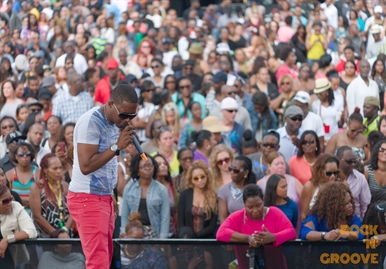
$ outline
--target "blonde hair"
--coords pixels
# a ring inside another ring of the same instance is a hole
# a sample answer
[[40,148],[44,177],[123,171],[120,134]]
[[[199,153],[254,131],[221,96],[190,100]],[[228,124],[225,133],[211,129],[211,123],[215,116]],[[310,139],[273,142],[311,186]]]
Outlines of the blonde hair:
[[222,144],[215,146],[212,151],[209,158],[209,162],[212,175],[214,179],[214,187],[217,192],[220,187],[221,187],[222,181],[222,177],[220,169],[217,164],[217,155],[220,153],[226,151],[229,155],[232,162],[234,158],[234,155],[232,151],[229,147],[228,147]]
[[165,104],[161,112],[161,118],[164,123],[168,126],[168,122],[166,120],[166,112],[173,110],[175,115],[174,124],[173,135],[178,135],[180,132],[180,118],[178,109],[175,103],[174,102],[170,102],[166,104]]
[[187,183],[187,187],[193,189],[194,187],[192,180],[192,174],[194,170],[199,169],[203,170],[207,178],[207,183],[204,189],[204,200],[205,198],[204,204],[205,220],[209,220],[212,216],[212,214],[216,214],[217,212],[217,196],[214,188],[212,176],[208,168],[204,162],[200,160],[193,162],[191,166],[188,169],[186,176]]

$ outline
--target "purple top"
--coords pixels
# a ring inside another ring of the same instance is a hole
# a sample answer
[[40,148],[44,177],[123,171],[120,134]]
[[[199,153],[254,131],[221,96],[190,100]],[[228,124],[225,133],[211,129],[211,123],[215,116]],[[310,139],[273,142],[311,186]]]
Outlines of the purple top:
[[196,150],[195,152],[194,150],[194,157],[193,161],[201,160],[205,162],[205,163],[209,168],[209,163],[206,157],[201,154],[200,152]]

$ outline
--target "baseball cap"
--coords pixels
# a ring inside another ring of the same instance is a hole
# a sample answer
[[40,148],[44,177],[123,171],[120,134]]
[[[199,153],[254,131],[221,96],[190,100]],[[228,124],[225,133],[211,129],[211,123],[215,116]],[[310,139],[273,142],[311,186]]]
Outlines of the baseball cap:
[[42,82],[42,87],[46,87],[44,88],[51,86],[55,84],[55,79],[51,76],[47,76],[49,77],[45,77]]
[[53,93],[49,90],[44,88],[40,90],[39,89],[38,98],[40,100],[51,100],[53,96]]
[[40,58],[44,58],[44,52],[42,50],[38,50],[33,53],[33,57]]
[[15,61],[15,65],[16,69],[22,71],[26,68],[28,64],[28,60],[26,56],[27,55],[21,54],[20,54],[16,56]]
[[310,103],[310,97],[309,93],[308,93],[304,91],[301,91],[297,92],[294,98],[295,101],[298,101],[304,104],[306,104]]
[[185,63],[185,67],[186,65],[190,65],[194,66],[195,64],[194,60],[190,59],[188,59]]
[[238,105],[235,99],[231,97],[228,97],[224,98],[221,102],[221,110],[232,109],[238,109]]
[[380,6],[378,5],[374,7],[374,14],[377,13],[382,13],[383,12],[383,8]]
[[33,101],[32,101],[28,103],[27,104],[28,109],[30,106],[36,105],[41,107],[42,109],[44,106],[44,105],[36,100],[35,100]]
[[9,133],[6,138],[6,143],[7,145],[11,143],[16,140],[23,140],[23,141],[27,139],[27,136],[20,134],[22,133],[18,131],[14,131],[10,133]]
[[280,134],[274,129],[269,129],[264,136],[264,137],[268,135],[273,135],[277,138],[279,143],[280,143]]
[[115,69],[119,67],[119,62],[118,64],[117,60],[113,59],[109,59],[106,65],[106,69]]
[[299,106],[291,105],[293,106],[290,106],[286,109],[285,114],[284,116],[287,117],[291,118],[296,116],[299,115],[304,116],[304,114],[301,108],[297,107]]
[[225,83],[227,83],[227,74],[221,71],[217,73],[216,73],[214,77],[212,78],[212,82],[215,83],[217,83],[223,81]]

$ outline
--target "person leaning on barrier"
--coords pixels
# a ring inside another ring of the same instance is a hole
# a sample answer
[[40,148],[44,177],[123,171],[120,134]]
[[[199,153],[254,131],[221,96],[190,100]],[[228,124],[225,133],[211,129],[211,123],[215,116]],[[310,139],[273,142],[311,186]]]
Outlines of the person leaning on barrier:
[[30,238],[36,238],[37,232],[32,220],[20,203],[13,201],[10,191],[7,186],[0,184],[0,258],[0,268],[12,268],[28,261],[29,259],[29,255],[24,244],[18,244],[14,245],[13,243]]

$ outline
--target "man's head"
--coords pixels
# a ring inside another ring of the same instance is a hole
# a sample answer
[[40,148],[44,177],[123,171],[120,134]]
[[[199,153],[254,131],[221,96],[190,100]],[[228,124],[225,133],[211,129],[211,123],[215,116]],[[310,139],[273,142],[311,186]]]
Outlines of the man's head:
[[51,91],[47,89],[41,89],[43,90],[39,91],[38,97],[38,101],[42,104],[43,104],[43,111],[44,113],[48,113],[51,109],[52,105],[52,99],[53,95]]
[[192,88],[192,83],[189,77],[183,77],[179,80],[178,85],[179,91],[183,97],[187,98],[190,97],[193,89]]
[[383,10],[382,6],[375,6],[374,9],[374,15],[376,19],[380,19],[382,15],[383,11]]
[[377,24],[375,24],[371,26],[370,32],[373,36],[375,42],[379,42],[381,39],[381,35],[380,37],[381,31],[381,27]]
[[11,154],[10,158],[11,159],[12,159],[11,156],[12,157],[17,147],[18,143],[25,141],[28,138],[24,135],[23,135],[18,131],[13,131],[6,136],[6,143],[8,150],[9,154]]
[[275,130],[271,129],[272,130],[268,130],[266,134],[264,135],[261,146],[262,152],[265,158],[269,155],[269,153],[276,151],[278,151],[280,147],[280,135]]
[[163,52],[169,52],[171,48],[172,44],[172,40],[170,38],[166,37],[164,37],[164,39],[163,37],[161,41],[162,43],[162,48]]
[[81,75],[77,74],[74,74],[68,78],[68,82],[70,90],[71,91],[73,96],[77,96],[78,94],[84,90],[83,87],[83,79]]
[[233,124],[235,120],[236,114],[238,110],[238,106],[236,101],[234,98],[230,97],[225,97],[221,102],[221,109],[223,116],[223,120],[222,118],[223,123],[227,125],[229,124]]
[[31,33],[31,40],[34,45],[39,45],[40,39],[40,35],[38,31],[33,30]]
[[295,104],[297,106],[301,108],[304,114],[304,117],[306,117],[308,113],[309,106],[310,100],[310,94],[305,91],[301,91],[297,92],[294,98]]
[[114,59],[109,59],[106,65],[107,72],[109,79],[114,81],[118,79],[118,71],[119,63]]
[[33,94],[33,95],[37,95],[39,88],[39,81],[38,77],[34,76],[30,77],[29,77],[28,81],[28,85],[27,83],[29,90],[29,92]]
[[380,102],[378,98],[371,96],[369,96],[365,98],[363,108],[364,117],[370,119],[378,114],[378,112],[380,108]]
[[66,54],[70,55],[74,55],[75,51],[75,47],[73,43],[69,41],[65,42],[65,43],[63,47]]
[[221,88],[221,96],[222,100],[228,97],[234,98],[235,100],[237,92],[235,88],[231,86],[227,85],[223,85]]
[[296,133],[300,129],[304,115],[303,111],[300,107],[293,105],[287,108],[284,115],[285,119],[286,127],[289,131]]
[[354,168],[357,163],[357,158],[351,147],[347,146],[342,146],[340,147],[339,147],[336,155],[340,161],[340,167],[345,175],[350,175],[353,171]]
[[194,73],[193,72],[195,64],[194,60],[190,59],[186,61],[184,67],[184,74],[187,76],[192,76]]
[[331,85],[331,89],[334,91],[338,89],[340,84],[340,79],[339,74],[335,71],[328,74],[327,73],[328,79]]
[[213,86],[217,94],[220,94],[221,92],[221,87],[227,83],[227,74],[221,71],[217,73],[216,73],[214,77],[212,78]]
[[362,78],[363,79],[367,79],[369,75],[370,69],[370,65],[368,61],[366,60],[361,60],[359,66],[359,71],[360,75]]
[[344,48],[344,57],[346,58],[346,62],[348,60],[350,60],[354,61],[355,59],[355,48],[351,45],[349,45]]
[[350,24],[348,31],[349,35],[352,37],[356,37],[359,33],[359,29],[357,25],[355,24]]
[[41,113],[41,112],[43,108],[43,104],[37,101],[39,100],[36,99],[34,100],[32,100],[27,103],[28,113]]
[[127,62],[127,55],[128,57],[126,50],[124,49],[120,49],[119,52],[119,59],[120,63],[124,66],[126,66]]
[[55,86],[55,81],[54,77],[50,76],[46,77],[45,77],[42,82],[42,87],[47,89],[51,91],[52,93],[56,93],[57,90]]
[[41,124],[33,124],[29,129],[27,135],[28,141],[32,146],[36,148],[39,147],[44,136],[44,130]]
[[125,84],[120,84],[111,92],[111,97],[106,106],[108,108],[106,111],[108,121],[114,123],[118,128],[122,128],[125,124],[131,124],[131,121],[136,115],[138,107],[138,96],[134,88],[129,85]]

